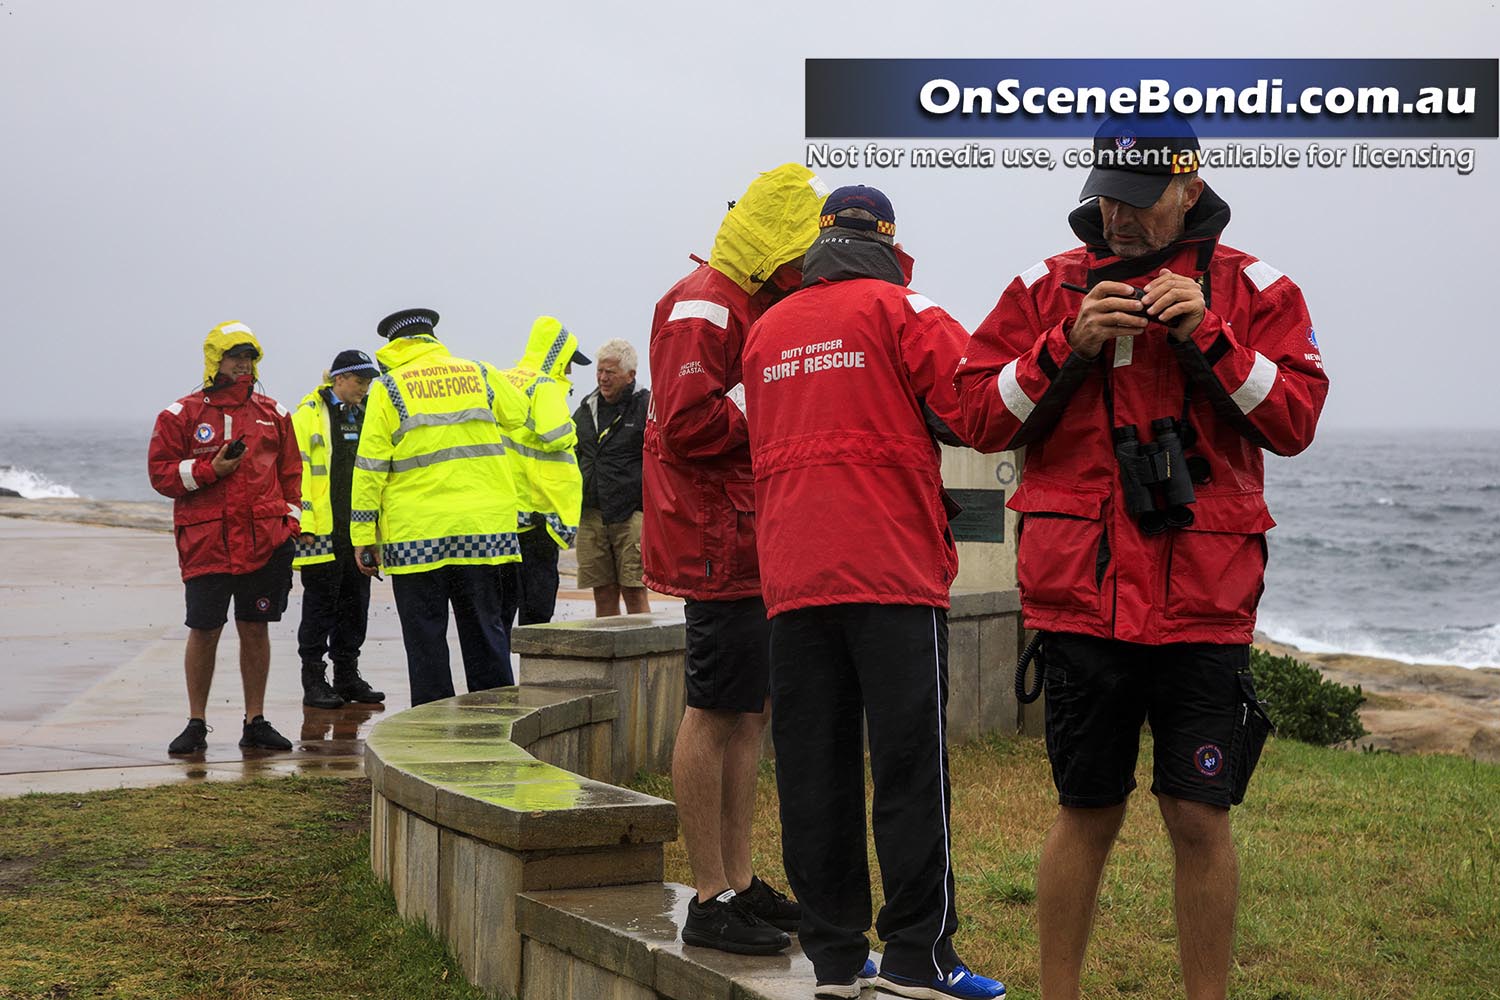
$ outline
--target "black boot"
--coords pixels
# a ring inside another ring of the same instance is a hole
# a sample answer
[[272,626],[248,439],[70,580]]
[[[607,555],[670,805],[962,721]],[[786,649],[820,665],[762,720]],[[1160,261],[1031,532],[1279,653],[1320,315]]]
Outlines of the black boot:
[[385,692],[374,690],[360,675],[356,665],[336,665],[334,669],[334,677],[333,690],[341,697],[350,703],[376,704],[384,702]]
[[303,705],[310,707],[324,709],[337,709],[343,707],[345,699],[336,694],[327,682],[324,669],[321,664],[311,666],[304,664],[301,673],[302,684],[304,691]]

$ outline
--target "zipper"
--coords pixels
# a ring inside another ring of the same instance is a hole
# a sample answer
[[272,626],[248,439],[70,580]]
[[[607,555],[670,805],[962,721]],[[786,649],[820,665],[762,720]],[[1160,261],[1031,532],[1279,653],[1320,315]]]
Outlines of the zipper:
[[711,559],[705,559],[705,578],[711,578],[712,574],[712,563]]

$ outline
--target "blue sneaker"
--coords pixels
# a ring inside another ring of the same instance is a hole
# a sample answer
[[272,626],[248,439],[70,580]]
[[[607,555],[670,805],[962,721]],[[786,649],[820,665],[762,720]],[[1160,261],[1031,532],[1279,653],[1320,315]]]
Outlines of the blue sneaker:
[[859,997],[862,989],[873,986],[878,974],[878,970],[873,960],[868,959],[854,980],[839,982],[818,982],[813,995],[819,998],[833,998],[833,1000],[848,1000]]
[[941,1000],[945,998],[959,998],[963,1000],[992,1000],[1006,995],[1004,983],[975,974],[961,963],[944,976],[935,978],[926,983],[882,971],[873,984],[880,990],[900,996],[914,998],[918,1000]]

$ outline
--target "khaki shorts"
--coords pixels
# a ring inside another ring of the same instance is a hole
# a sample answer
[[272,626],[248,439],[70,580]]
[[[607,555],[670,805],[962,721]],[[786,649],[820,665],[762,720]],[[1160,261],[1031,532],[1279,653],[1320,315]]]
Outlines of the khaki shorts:
[[577,586],[582,589],[615,585],[638,588],[643,586],[640,542],[644,515],[639,511],[634,512],[628,521],[605,525],[600,510],[586,509],[582,512],[576,545],[578,567]]

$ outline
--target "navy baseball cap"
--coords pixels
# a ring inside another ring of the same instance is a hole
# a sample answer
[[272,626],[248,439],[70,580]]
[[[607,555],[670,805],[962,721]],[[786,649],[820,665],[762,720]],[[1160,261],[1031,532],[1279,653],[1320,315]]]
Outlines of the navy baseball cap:
[[1111,117],[1103,123],[1093,139],[1094,166],[1079,196],[1080,201],[1102,196],[1139,208],[1149,208],[1161,197],[1174,176],[1197,172],[1201,161],[1201,149],[1197,136],[1186,120],[1174,114],[1148,117]]
[[[837,227],[873,231],[889,236],[895,236],[895,221],[894,210],[888,197],[878,189],[863,185],[849,185],[834,190],[827,198],[820,212],[819,229]],[[852,217],[838,218],[838,213],[850,209],[862,209],[875,217],[875,221]]]

